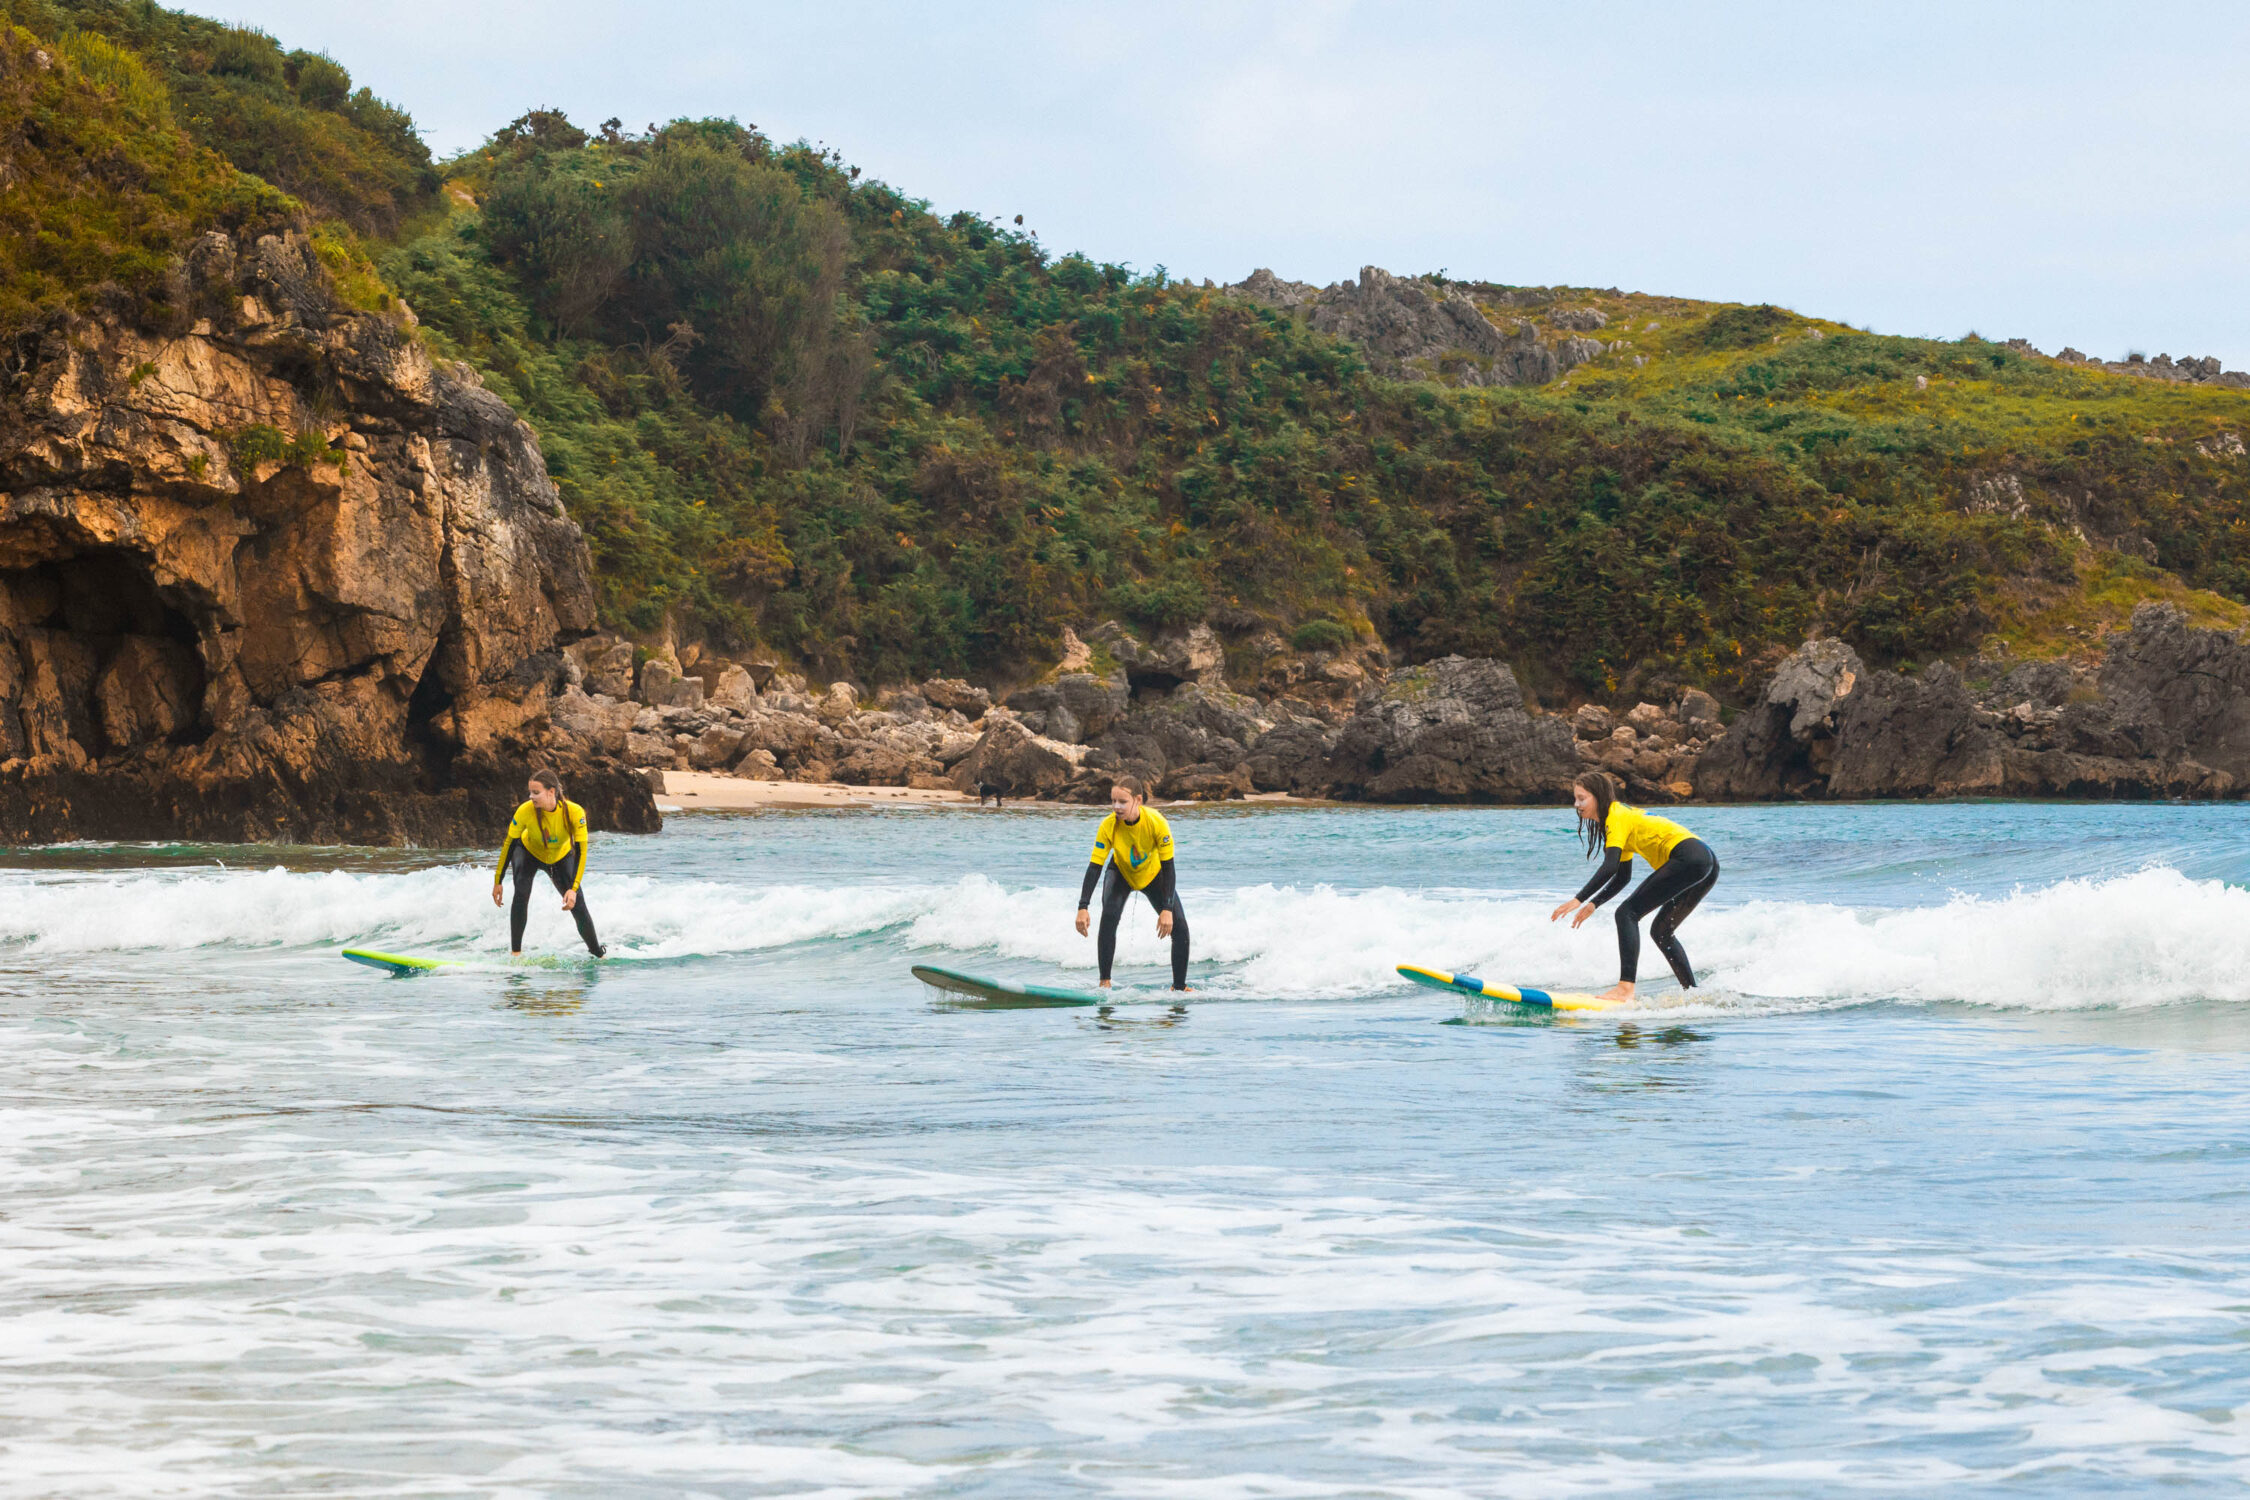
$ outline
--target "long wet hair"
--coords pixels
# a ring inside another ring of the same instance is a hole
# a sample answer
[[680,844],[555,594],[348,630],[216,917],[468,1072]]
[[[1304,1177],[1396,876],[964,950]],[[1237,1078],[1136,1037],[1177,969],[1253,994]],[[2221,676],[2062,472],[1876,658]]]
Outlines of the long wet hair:
[[529,780],[555,793],[559,802],[565,790],[562,779],[554,769],[542,768],[531,773]]
[[1581,819],[1581,833],[1585,843],[1588,859],[1600,853],[1606,844],[1606,822],[1612,808],[1620,799],[1620,788],[1615,777],[1606,771],[1586,771],[1575,777],[1574,786],[1585,789],[1594,799],[1598,814],[1593,820]]

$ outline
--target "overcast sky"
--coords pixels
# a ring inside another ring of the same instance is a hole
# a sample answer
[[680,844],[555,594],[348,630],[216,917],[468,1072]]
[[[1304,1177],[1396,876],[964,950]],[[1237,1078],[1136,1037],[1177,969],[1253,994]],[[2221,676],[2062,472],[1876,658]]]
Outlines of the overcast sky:
[[2223,3],[1662,4],[1226,3],[935,4],[446,0],[227,0],[223,15],[339,58],[361,82],[412,111],[440,155],[470,147],[529,106],[558,106],[586,126],[616,114],[634,129],[679,116],[730,115],[780,138],[824,141],[875,176],[937,207],[1024,218],[1050,248],[1228,282],[1259,266],[1314,283],[1354,276],[1362,264],[1521,284],[1566,283],[1785,305],[1893,333],[2027,337],[2051,352],[2212,354],[2250,368],[2250,5]]

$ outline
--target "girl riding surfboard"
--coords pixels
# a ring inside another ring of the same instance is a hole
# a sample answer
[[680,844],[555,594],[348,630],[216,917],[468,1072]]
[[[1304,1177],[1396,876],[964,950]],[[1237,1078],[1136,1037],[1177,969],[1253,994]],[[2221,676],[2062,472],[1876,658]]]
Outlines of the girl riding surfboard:
[[1718,879],[1719,863],[1710,848],[1682,825],[1624,804],[1617,781],[1606,772],[1580,774],[1573,785],[1573,800],[1589,857],[1600,851],[1604,861],[1577,894],[1553,910],[1551,921],[1573,913],[1572,928],[1583,925],[1596,909],[1624,889],[1631,877],[1631,860],[1637,855],[1649,865],[1649,874],[1616,911],[1621,976],[1618,984],[1594,998],[1618,1004],[1634,998],[1640,945],[1639,921],[1653,911],[1657,914],[1649,934],[1684,989],[1697,984],[1688,956],[1674,934]]

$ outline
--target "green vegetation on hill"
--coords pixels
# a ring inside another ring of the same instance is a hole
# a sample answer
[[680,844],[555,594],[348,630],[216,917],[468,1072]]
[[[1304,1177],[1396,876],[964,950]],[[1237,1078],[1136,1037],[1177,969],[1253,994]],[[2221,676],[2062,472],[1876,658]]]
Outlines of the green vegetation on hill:
[[192,140],[302,202],[316,218],[336,218],[361,234],[391,234],[433,203],[440,182],[410,115],[358,87],[342,64],[321,54],[289,51],[263,32],[165,9],[146,0],[0,0],[0,16],[41,39],[58,40],[90,33],[135,53],[147,78],[169,95],[170,114]]
[[187,236],[203,228],[281,225],[295,207],[285,196],[198,146],[177,128],[169,96],[135,54],[89,32],[46,42],[17,27],[0,28],[0,154],[7,175],[0,196],[0,317],[11,330],[57,307],[77,306],[109,287],[142,300],[161,297],[166,266]]
[[134,163],[75,199],[46,168],[9,276],[17,307],[53,304],[106,277],[148,290],[187,227],[273,213],[283,188],[326,224],[323,253],[348,270],[369,239],[384,283],[359,275],[362,302],[403,294],[439,352],[467,360],[538,429],[555,479],[593,545],[606,618],[623,629],[762,643],[865,681],[1049,660],[1061,627],[1116,613],[1145,626],[1271,623],[1303,649],[1330,649],[1367,628],[1417,658],[1455,650],[1506,657],[1549,692],[1615,694],[1692,681],[1730,692],[1762,658],[1815,628],[1840,632],[1878,662],[1922,661],[2000,640],[2021,651],[2065,650],[2140,596],[2182,597],[2208,617],[2239,620],[2250,592],[2243,393],[2090,373],[1973,338],[1951,343],[1877,337],[1774,309],[1571,292],[1569,305],[1603,309],[1615,348],[1548,388],[1471,391],[1374,379],[1355,352],[1286,315],[1216,291],[1064,254],[969,214],[942,215],[822,153],[722,121],[681,121],[644,136],[531,112],[470,155],[433,171],[405,116],[351,86],[341,66],[240,29],[110,0],[0,0],[27,31],[72,59],[52,80],[9,62],[0,107],[70,117],[69,131],[38,127],[44,150]]

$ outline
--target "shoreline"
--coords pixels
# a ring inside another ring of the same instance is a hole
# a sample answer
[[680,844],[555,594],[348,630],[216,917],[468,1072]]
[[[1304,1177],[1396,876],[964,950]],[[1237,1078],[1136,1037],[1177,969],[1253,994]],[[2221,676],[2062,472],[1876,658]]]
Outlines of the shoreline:
[[[836,782],[763,781],[717,773],[668,770],[661,772],[662,789],[652,788],[662,814],[773,810],[861,810],[900,807],[979,806],[979,800],[959,790],[848,785]],[[1151,800],[1153,806],[1224,806],[1233,803],[1325,806],[1320,800],[1277,793],[1254,793],[1228,802],[1182,803]],[[1107,805],[1009,798],[1004,807],[1087,810]]]

